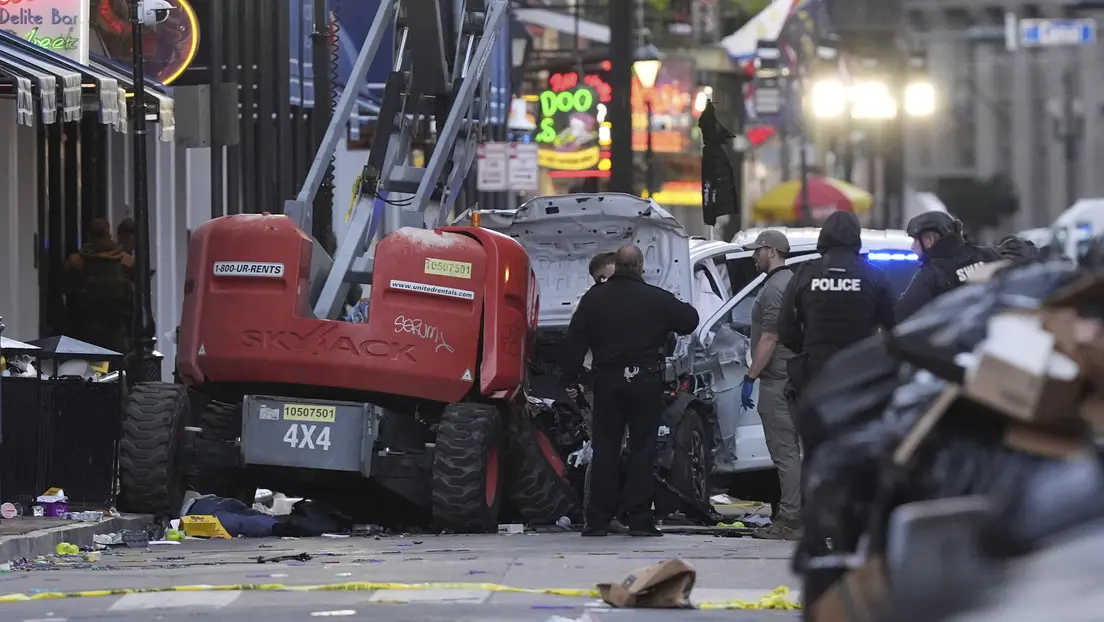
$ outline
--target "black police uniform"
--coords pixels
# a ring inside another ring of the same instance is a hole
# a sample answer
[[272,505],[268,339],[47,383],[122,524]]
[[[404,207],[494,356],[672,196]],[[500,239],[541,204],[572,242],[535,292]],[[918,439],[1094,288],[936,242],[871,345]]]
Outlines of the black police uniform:
[[565,386],[574,386],[577,382],[585,353],[591,349],[594,399],[590,502],[585,512],[589,533],[604,533],[618,508],[619,461],[624,430],[628,424],[630,452],[627,479],[621,500],[630,530],[654,530],[651,513],[654,490],[654,467],[658,430],[663,410],[663,349],[672,331],[683,335],[692,333],[698,324],[698,314],[694,307],[679,300],[668,291],[648,284],[638,274],[620,268],[608,281],[589,290],[581,300],[568,329],[563,364]]
[[823,257],[802,264],[786,290],[779,318],[779,337],[781,342],[796,355],[788,362],[789,379],[794,392],[799,395],[836,352],[873,334],[879,326],[890,330],[894,325],[893,303],[888,280],[882,271],[868,263],[861,255],[861,226],[852,212],[834,212],[823,224],[816,247]]
[[1001,253],[992,248],[976,246],[967,242],[962,236],[961,225],[952,217],[942,212],[929,212],[913,217],[906,229],[910,237],[918,238],[926,231],[936,232],[942,237],[922,254],[920,267],[896,304],[895,315],[898,322],[903,321],[935,298],[964,284],[975,269],[982,264],[1003,259]]

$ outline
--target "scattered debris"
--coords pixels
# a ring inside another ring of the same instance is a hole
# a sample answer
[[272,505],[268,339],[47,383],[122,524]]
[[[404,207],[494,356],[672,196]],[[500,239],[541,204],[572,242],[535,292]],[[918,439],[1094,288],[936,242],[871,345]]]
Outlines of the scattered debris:
[[36,501],[43,505],[45,516],[50,517],[61,517],[69,511],[69,507],[67,503],[67,498],[63,489],[57,488],[50,488],[41,495],[37,497]]
[[120,545],[124,543],[122,535],[116,532],[110,532],[112,533],[100,534],[93,534],[93,543],[102,546],[109,546]]
[[299,553],[301,554],[277,556],[268,558],[261,556],[255,558],[258,563],[275,563],[292,561],[305,562],[309,561],[314,558],[309,553]]
[[691,608],[689,599],[696,580],[696,572],[694,568],[679,558],[672,558],[652,565],[637,569],[610,583],[599,583],[597,588],[603,601],[617,608]]

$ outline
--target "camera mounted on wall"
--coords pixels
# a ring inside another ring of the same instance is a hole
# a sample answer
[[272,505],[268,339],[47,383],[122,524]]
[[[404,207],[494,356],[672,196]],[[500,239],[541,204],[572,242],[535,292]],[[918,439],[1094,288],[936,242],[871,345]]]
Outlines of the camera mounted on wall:
[[157,25],[166,21],[175,7],[166,0],[138,0],[134,5],[136,10],[137,21],[140,25],[148,27]]

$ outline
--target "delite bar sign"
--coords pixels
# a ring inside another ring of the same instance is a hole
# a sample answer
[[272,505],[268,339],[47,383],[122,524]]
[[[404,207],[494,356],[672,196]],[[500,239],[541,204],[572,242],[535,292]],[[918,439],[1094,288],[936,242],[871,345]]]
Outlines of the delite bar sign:
[[219,276],[256,277],[281,278],[284,276],[285,268],[284,264],[280,263],[252,262],[215,262],[213,269],[213,275]]

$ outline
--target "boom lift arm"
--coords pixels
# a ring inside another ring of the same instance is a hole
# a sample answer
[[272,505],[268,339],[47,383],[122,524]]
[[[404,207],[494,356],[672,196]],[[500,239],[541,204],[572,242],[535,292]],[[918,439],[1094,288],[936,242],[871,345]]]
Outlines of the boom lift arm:
[[[482,122],[487,117],[486,95],[489,91],[489,76],[484,71],[498,32],[507,18],[508,0],[484,0],[485,11],[473,10],[474,0],[455,3],[443,0],[383,0],[378,10],[302,188],[296,199],[285,202],[284,211],[305,231],[312,231],[312,206],[327,167],[348,122],[358,94],[388,27],[397,20],[395,65],[386,82],[374,139],[363,174],[350,225],[337,248],[332,266],[313,305],[316,318],[332,319],[340,312],[349,283],[370,283],[372,268],[370,245],[386,216],[385,234],[401,226],[401,222],[420,215],[419,224],[429,229],[446,224],[460,188],[473,163]],[[410,167],[411,143],[416,131],[432,122],[436,129],[436,141],[425,168]],[[458,6],[456,16],[450,15],[452,6]]]

